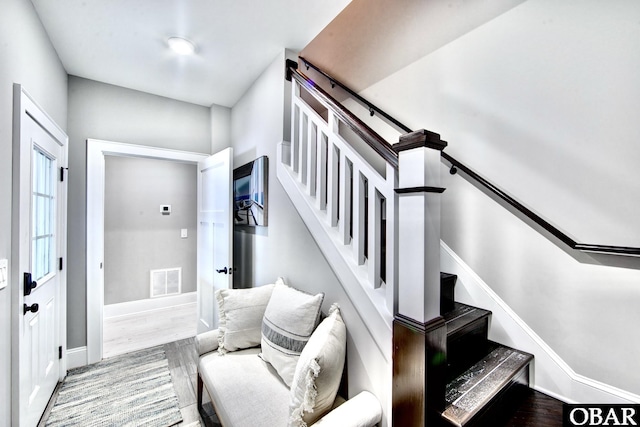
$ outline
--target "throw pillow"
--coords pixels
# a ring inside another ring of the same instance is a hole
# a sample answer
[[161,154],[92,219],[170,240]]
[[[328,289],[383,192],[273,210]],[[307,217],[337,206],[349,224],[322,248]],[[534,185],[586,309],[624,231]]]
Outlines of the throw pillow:
[[[215,291],[219,310],[219,327],[218,350],[220,354],[257,346],[261,344],[261,331],[262,319],[275,285],[268,285],[245,289],[226,289]],[[283,283],[280,278],[278,283]]]
[[323,300],[324,294],[311,295],[289,287],[283,284],[276,284],[264,314],[262,325],[261,357],[273,366],[287,386],[291,386],[293,376],[299,356],[319,321],[320,311]]
[[341,316],[338,305],[334,304],[331,308],[328,317],[323,320],[313,333],[301,354],[294,374],[290,397],[290,415],[289,426],[296,427],[305,427],[314,423],[331,409],[336,397],[340,383],[344,367],[346,351],[346,328]]

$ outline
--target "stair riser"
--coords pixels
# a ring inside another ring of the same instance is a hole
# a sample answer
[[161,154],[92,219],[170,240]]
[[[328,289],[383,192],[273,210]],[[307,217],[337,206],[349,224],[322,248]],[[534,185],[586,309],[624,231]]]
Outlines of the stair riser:
[[488,353],[488,344],[487,340],[488,332],[488,318],[483,318],[469,325],[456,333],[455,336],[449,336],[447,340],[447,361],[449,369],[448,374],[448,378],[450,379],[455,377],[472,365],[479,359]]
[[441,273],[441,290],[440,311],[441,315],[453,310],[455,301],[454,294],[455,285],[457,281],[457,276],[446,273]]

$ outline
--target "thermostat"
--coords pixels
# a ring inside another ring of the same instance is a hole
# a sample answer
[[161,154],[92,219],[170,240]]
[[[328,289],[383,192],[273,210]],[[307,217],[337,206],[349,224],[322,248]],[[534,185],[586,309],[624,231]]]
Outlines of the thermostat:
[[171,212],[171,205],[160,205],[160,212],[164,215],[169,215]]

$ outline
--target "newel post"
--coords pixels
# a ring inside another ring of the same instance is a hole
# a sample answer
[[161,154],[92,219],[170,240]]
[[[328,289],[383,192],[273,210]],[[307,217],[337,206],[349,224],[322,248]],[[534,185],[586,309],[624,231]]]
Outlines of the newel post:
[[420,130],[402,136],[393,149],[399,154],[399,186],[396,190],[398,197],[398,274],[397,307],[393,328],[393,424],[405,426],[439,426],[440,413],[444,410],[446,357],[446,326],[440,312],[440,218],[442,188],[440,180],[441,152],[447,144],[439,135],[425,130]]

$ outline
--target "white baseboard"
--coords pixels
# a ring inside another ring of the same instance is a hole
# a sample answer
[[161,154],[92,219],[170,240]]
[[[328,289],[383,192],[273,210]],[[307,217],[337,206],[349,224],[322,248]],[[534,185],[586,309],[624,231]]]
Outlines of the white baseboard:
[[77,347],[72,349],[68,349],[66,353],[67,361],[67,369],[71,369],[88,365],[87,358],[87,349],[86,345],[81,347]]
[[534,354],[535,358],[531,372],[531,382],[533,388],[568,403],[640,403],[640,396],[578,374],[552,349],[460,258],[443,242],[441,242],[441,270],[459,276],[456,288],[456,297],[460,302],[472,304],[492,311],[490,339],[515,348]]
[[150,311],[186,304],[197,302],[197,292],[190,292],[177,295],[140,300],[128,302],[106,305],[104,307],[103,318],[110,318]]

